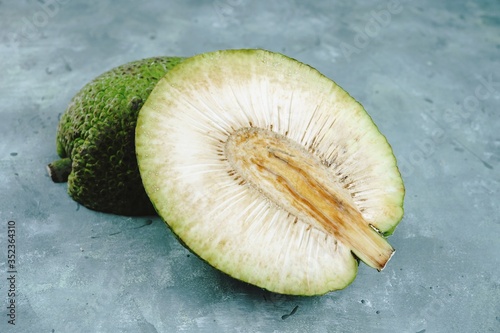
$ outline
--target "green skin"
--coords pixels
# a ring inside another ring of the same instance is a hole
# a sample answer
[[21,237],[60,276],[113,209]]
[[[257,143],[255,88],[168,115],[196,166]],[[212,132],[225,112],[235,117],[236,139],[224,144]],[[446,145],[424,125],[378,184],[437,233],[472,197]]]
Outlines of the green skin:
[[184,59],[179,57],[159,57],[145,59],[125,64],[104,73],[86,85],[75,95],[59,123],[56,143],[57,153],[62,158],[48,165],[49,172],[54,182],[68,182],[68,193],[76,201],[90,209],[108,213],[131,216],[155,214],[155,211],[143,187],[138,168],[135,152],[135,129],[139,111],[157,82],[169,70]]

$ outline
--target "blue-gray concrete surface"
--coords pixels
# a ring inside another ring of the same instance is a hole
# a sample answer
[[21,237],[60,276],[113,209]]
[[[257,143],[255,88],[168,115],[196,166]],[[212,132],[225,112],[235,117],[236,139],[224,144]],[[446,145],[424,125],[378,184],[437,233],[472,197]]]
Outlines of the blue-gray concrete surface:
[[[500,332],[500,1],[273,1],[225,0],[201,1],[21,0],[0,2],[0,332],[319,332]],[[131,218],[100,213],[79,206],[66,195],[66,184],[51,183],[44,166],[56,158],[54,141],[58,119],[72,97],[85,83],[112,67],[141,58],[160,55],[189,55],[227,48],[263,48],[283,53],[313,66],[338,83],[363,104],[394,148],[406,185],[405,217],[389,241],[398,250],[386,269],[380,273],[361,264],[357,279],[347,289],[318,297],[305,298],[276,295],[246,285],[221,274],[183,249],[158,217]],[[9,223],[15,225],[16,273],[8,273]],[[9,299],[15,299],[15,326],[9,323]],[[14,286],[15,297],[7,296]]]

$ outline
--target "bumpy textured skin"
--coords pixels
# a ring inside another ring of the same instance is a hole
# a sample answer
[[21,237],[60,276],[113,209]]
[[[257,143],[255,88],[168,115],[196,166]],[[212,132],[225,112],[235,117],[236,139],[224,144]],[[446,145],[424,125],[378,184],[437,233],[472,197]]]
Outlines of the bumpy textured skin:
[[69,157],[72,161],[72,170],[68,178],[68,193],[74,200],[87,207],[94,210],[122,215],[148,215],[156,213],[143,187],[138,168],[135,152],[135,127],[139,111],[157,82],[170,69],[184,59],[177,57],[159,57],[140,60],[117,67],[101,75],[85,86],[75,95],[60,120],[57,136],[57,152],[61,158]]

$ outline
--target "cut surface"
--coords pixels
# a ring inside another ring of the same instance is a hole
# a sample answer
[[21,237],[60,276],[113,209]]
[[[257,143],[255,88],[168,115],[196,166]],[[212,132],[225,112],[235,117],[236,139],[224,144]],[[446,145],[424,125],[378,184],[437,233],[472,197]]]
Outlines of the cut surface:
[[157,211],[171,228],[190,249],[214,267],[236,278],[275,292],[306,295],[319,294],[346,287],[357,274],[357,257],[376,269],[382,270],[394,251],[382,235],[391,233],[401,218],[404,189],[391,148],[360,104],[333,82],[312,68],[282,55],[260,50],[229,50],[195,56],[178,65],[160,80],[140,112],[136,130],[136,151],[144,186]]

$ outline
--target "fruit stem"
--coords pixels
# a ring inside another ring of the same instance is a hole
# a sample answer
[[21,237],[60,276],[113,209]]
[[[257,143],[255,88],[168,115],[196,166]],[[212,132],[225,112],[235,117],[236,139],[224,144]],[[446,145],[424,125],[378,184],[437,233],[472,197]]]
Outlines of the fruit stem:
[[58,183],[67,182],[68,177],[72,170],[72,162],[70,158],[62,158],[51,163],[47,165],[47,171],[53,182]]
[[363,217],[362,213],[355,204],[351,196],[331,175],[331,171],[324,166],[320,160],[297,144],[273,132],[253,128],[241,130],[232,135],[226,144],[226,148],[228,159],[234,168],[252,184],[256,184],[260,191],[279,206],[284,207],[291,214],[299,217],[316,229],[321,230],[337,239],[349,248],[355,256],[370,266],[378,270],[382,270],[393,255],[394,250],[381,233],[377,230]]
[[357,209],[336,195],[335,190],[329,190],[313,177],[291,163],[287,162],[289,168],[281,167],[282,173],[287,173],[286,177],[277,176],[276,180],[289,195],[295,198],[291,204],[315,219],[325,231],[346,244],[357,257],[369,266],[381,271],[393,255],[395,251],[383,236],[378,232],[365,220]]

